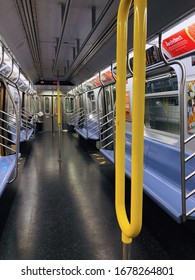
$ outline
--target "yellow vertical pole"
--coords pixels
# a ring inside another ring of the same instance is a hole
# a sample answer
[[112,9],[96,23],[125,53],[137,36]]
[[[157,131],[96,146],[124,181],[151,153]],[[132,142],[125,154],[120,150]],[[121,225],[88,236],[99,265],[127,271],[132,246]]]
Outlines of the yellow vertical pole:
[[138,220],[137,230],[136,235],[140,232],[142,224],[142,217],[143,195],[143,170],[144,148],[144,122],[145,100],[145,81],[146,53],[145,49],[146,43],[146,37],[147,15],[147,0],[134,0],[134,35],[133,39],[134,43],[133,50],[134,48],[133,77],[133,106],[132,113],[133,117],[132,124],[132,177],[131,181],[132,187],[131,199],[132,209],[132,217]]
[[[115,198],[115,202],[116,212],[119,224],[123,234],[125,227],[125,232],[127,231],[129,226],[129,222],[127,218],[125,207],[124,208],[125,202],[125,146],[125,103],[126,81],[126,65],[127,43],[127,32],[128,16],[130,7],[132,1],[125,0],[121,0],[118,11],[117,24],[117,52],[116,57],[117,61],[116,84],[116,141],[115,152],[116,150],[115,159],[115,181],[116,187],[115,191],[116,193]],[[130,243],[132,239],[128,239],[128,243]]]
[[54,100],[54,92],[52,90],[52,113],[53,117],[55,113]]
[[60,86],[58,81],[57,88],[57,101],[58,115],[58,127],[62,126],[61,125],[61,108],[60,93]]
[[58,124],[59,140],[59,161],[61,161],[61,107],[60,92],[60,87],[59,82],[58,80],[57,89],[57,102],[58,106],[57,104],[58,110]]
[[133,77],[132,128],[132,161],[131,184],[131,198],[130,223],[128,219],[125,206],[125,103],[126,81],[127,33],[128,16],[130,7],[132,1],[128,0],[121,0],[120,2],[117,19],[117,57],[116,102],[116,159],[115,164],[116,180],[116,187],[115,204],[117,217],[122,233],[122,239],[123,243],[128,244],[132,243],[132,238],[136,237],[139,233],[142,225],[143,175],[144,124],[144,108],[145,86],[145,55],[146,33],[146,20],[147,0],[134,0],[134,44]]

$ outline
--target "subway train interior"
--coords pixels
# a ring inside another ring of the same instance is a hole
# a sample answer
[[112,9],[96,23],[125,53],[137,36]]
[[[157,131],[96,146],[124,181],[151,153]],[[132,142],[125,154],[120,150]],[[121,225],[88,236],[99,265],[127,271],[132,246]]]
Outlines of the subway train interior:
[[119,260],[123,259],[142,260],[195,260],[195,7],[194,0],[178,1],[156,0],[87,0],[83,1],[69,0],[0,0],[0,260]]

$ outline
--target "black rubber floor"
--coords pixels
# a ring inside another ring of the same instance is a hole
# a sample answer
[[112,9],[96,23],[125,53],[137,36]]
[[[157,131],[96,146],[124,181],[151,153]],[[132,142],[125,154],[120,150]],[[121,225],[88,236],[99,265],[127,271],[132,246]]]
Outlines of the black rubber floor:
[[[91,154],[97,152],[93,146],[82,141],[71,132],[62,133],[62,161],[58,162],[58,135],[45,132],[36,136],[29,155],[27,150],[23,149],[23,158],[20,163],[18,179],[7,187],[3,195],[0,199],[0,259],[6,259],[77,259],[84,260],[97,259],[101,260],[122,259],[121,235],[115,215],[114,202],[114,166],[107,163],[103,165],[94,160]],[[133,242],[131,246],[131,259],[195,259],[195,221],[180,226],[170,218],[157,206],[144,195],[144,204],[143,227],[140,235]],[[129,180],[125,180],[128,186],[130,184]]]

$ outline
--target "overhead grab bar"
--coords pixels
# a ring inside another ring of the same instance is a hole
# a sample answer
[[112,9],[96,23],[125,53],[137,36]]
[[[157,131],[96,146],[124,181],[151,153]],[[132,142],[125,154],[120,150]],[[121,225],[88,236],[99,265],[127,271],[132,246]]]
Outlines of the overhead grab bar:
[[125,205],[125,103],[126,81],[126,70],[127,48],[127,28],[129,11],[132,1],[128,0],[121,0],[119,6],[117,20],[117,57],[116,106],[116,159],[115,163],[116,175],[116,187],[115,204],[117,217],[122,233],[122,242],[125,244],[129,244],[132,242],[132,238],[136,237],[140,232],[142,224],[143,185],[143,160],[144,138],[144,111],[145,89],[145,64],[146,27],[147,0],[134,0],[134,40],[133,86],[132,138],[132,165],[131,190],[130,223],[127,215]]

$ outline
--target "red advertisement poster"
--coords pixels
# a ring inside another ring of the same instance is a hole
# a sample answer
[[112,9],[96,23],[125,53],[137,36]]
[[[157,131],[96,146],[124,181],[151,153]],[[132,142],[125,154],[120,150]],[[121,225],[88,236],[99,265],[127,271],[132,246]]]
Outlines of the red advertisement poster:
[[106,84],[114,80],[112,74],[111,70],[110,70],[106,71],[106,72],[101,74],[101,79],[104,84]]
[[97,87],[101,86],[101,83],[99,79],[99,76],[96,77],[92,79],[94,80],[92,80],[93,82],[96,86]]
[[187,53],[195,49],[195,23],[193,23],[193,24],[170,36],[164,40],[163,39],[162,45],[165,50],[169,53],[171,57],[176,57],[183,54]]

